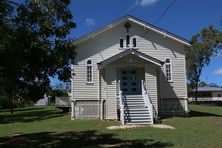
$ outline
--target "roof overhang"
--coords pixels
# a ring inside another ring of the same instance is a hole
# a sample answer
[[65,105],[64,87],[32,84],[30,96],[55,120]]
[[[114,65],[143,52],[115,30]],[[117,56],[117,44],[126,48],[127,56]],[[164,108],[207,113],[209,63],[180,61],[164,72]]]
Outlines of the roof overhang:
[[117,54],[113,56],[98,63],[96,64],[98,64],[98,68],[101,69],[102,69],[107,65],[117,60],[127,56],[129,55],[133,55],[149,62],[153,64],[158,66],[162,66],[164,63],[164,62],[155,58],[145,54],[134,49],[130,48],[125,50],[124,51]]
[[89,33],[88,34],[76,39],[76,40],[73,41],[73,44],[76,45],[80,44],[80,43],[92,38],[103,32],[113,28],[114,27],[124,22],[129,21],[133,22],[139,25],[144,27],[145,28],[153,31],[164,36],[164,37],[169,38],[185,45],[189,47],[191,46],[190,41],[183,38],[179,36],[169,32],[163,29],[146,22],[132,16],[125,16],[109,24],[97,29],[96,30]]
[[[222,88],[218,87],[206,86],[202,87],[198,87],[197,92],[222,92]],[[194,89],[192,90],[191,91],[191,92],[195,92],[195,89]]]

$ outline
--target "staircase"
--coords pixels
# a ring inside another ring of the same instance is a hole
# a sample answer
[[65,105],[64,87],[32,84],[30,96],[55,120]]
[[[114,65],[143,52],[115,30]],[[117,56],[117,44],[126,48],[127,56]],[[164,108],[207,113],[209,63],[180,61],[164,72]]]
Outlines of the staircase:
[[144,98],[143,100],[143,95],[126,95],[121,97],[124,99],[122,99],[124,108],[124,123],[128,125],[131,124],[135,125],[136,124],[152,124],[152,122],[149,109],[145,105]]
[[119,91],[118,95],[119,99],[120,107],[120,119],[123,125],[124,124],[128,124],[126,125],[133,124],[131,125],[140,124],[153,124],[153,106],[150,98],[149,93],[146,88],[145,82],[142,79],[141,84],[142,90],[142,94],[140,95],[122,95],[122,92],[120,88],[120,81],[117,82],[117,86]]

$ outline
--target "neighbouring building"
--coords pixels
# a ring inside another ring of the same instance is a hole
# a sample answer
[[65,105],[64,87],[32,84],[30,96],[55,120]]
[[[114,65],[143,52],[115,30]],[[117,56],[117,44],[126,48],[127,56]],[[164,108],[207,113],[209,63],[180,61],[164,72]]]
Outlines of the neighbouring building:
[[[218,87],[206,86],[202,86],[204,87],[198,87],[197,90],[197,100],[199,103],[214,104],[222,104],[222,88]],[[189,92],[189,102],[194,102],[195,100],[195,90],[193,90]]]

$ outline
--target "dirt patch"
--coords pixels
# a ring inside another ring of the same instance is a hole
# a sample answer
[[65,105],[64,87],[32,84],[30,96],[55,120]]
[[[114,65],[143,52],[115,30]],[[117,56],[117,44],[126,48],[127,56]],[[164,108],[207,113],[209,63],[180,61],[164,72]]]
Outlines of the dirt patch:
[[121,125],[117,126],[110,126],[106,128],[111,130],[122,129],[126,129],[133,128],[144,127],[148,127],[148,125],[144,126],[146,125]]
[[154,125],[149,125],[150,127],[164,129],[171,129],[175,130],[176,128],[172,126],[168,125],[160,124],[152,124]]
[[112,126],[107,127],[107,129],[113,130],[124,129],[136,128],[145,127],[150,127],[164,129],[170,129],[174,130],[175,128],[175,127],[167,125],[161,124],[154,124],[152,125],[126,125]]

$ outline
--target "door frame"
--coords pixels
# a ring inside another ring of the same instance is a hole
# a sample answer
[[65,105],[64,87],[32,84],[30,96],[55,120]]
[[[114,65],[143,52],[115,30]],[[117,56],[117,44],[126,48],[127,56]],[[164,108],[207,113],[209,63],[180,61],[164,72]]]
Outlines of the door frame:
[[[143,67],[121,67],[123,68],[119,68],[118,71],[118,75],[117,77],[119,81],[120,79],[121,84],[120,86],[123,93],[122,86],[123,82],[122,77],[122,73],[123,71],[127,71],[127,77],[128,77],[127,79],[128,83],[132,83],[128,81],[132,78],[128,78],[131,77],[131,71],[135,71],[136,73],[136,80],[137,78],[136,82],[137,80],[136,84],[137,83],[135,87],[138,89],[134,94],[132,90],[131,90],[127,93],[126,94],[122,93],[125,95],[137,95],[142,94],[141,87],[141,80],[145,80],[145,68]],[[132,84],[128,84],[127,89],[132,89],[132,85],[131,87]]]

